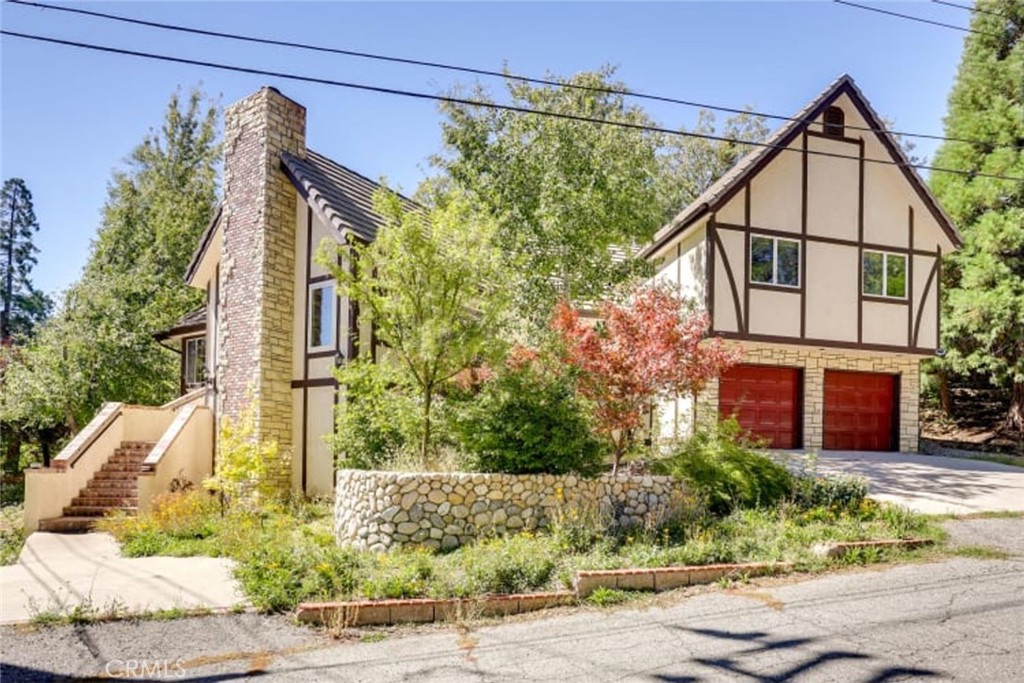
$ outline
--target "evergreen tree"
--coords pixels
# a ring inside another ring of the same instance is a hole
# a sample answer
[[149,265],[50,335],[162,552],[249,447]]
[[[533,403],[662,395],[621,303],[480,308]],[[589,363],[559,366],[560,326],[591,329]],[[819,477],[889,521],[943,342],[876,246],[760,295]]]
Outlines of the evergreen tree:
[[2,289],[2,313],[0,317],[0,339],[10,344],[12,340],[27,338],[38,324],[48,316],[53,302],[43,293],[35,290],[30,279],[30,272],[37,262],[35,254],[39,251],[32,240],[39,227],[34,211],[31,192],[21,178],[12,178],[5,181],[0,196],[0,285]]
[[178,357],[155,341],[153,334],[168,327],[201,302],[201,294],[185,284],[183,277],[196,243],[215,209],[219,145],[217,141],[217,109],[203,105],[203,95],[195,90],[184,100],[176,93],[171,97],[162,129],[151,132],[130,155],[126,169],[114,173],[101,223],[81,278],[65,293],[60,311],[39,331],[36,341],[27,348],[7,353],[4,391],[0,399],[0,421],[21,425],[24,430],[52,434],[55,428],[76,432],[106,400],[155,405],[170,399],[176,391]]
[[[965,237],[963,249],[946,260],[943,344],[949,351],[944,368],[959,373],[979,372],[988,375],[997,386],[1011,389],[1011,400],[1005,423],[1008,428],[1024,431],[1024,181],[935,173],[930,185]],[[945,126],[946,137],[977,140],[973,142],[945,142],[936,154],[935,165],[967,171],[1024,178],[1024,5],[1018,0],[991,0],[983,3],[984,12],[975,12],[957,76],[949,100]]]

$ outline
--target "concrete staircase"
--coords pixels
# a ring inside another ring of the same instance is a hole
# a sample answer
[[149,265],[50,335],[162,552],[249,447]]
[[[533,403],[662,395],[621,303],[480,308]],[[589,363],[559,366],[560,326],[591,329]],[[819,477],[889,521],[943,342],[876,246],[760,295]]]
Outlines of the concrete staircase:
[[62,533],[83,533],[91,530],[97,521],[109,512],[120,510],[132,515],[138,511],[138,479],[143,461],[155,446],[155,442],[125,441],[102,466],[72,500],[70,505],[63,508],[63,516],[39,521],[39,531]]

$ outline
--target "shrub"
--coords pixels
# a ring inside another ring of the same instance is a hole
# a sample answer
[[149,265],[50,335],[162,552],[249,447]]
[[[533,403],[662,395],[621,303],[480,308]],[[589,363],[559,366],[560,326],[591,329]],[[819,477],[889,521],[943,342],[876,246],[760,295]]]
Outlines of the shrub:
[[394,459],[408,447],[414,446],[418,427],[418,408],[402,385],[402,374],[388,364],[377,364],[365,359],[359,359],[337,370],[335,374],[340,384],[345,387],[346,400],[337,409],[333,446],[340,466],[357,469],[382,469],[388,461]]
[[557,564],[558,550],[549,539],[522,535],[486,541],[462,548],[459,552],[459,559],[476,593],[507,594],[526,592],[544,587],[552,577]]
[[698,429],[675,453],[655,464],[655,469],[685,481],[699,494],[706,498],[708,509],[715,514],[726,514],[735,508],[773,505],[791,492],[792,477],[786,469],[766,456],[752,451],[751,444],[742,437],[742,431],[735,419],[729,419],[710,429]]
[[867,496],[868,488],[867,481],[861,477],[846,475],[828,475],[818,476],[800,475],[793,478],[792,500],[800,508],[806,510],[818,507],[822,507],[839,512],[852,512],[858,510]]
[[248,506],[258,506],[279,497],[281,493],[278,482],[280,475],[289,471],[289,456],[280,450],[276,441],[262,442],[255,439],[256,416],[254,403],[250,403],[235,420],[225,416],[222,422],[218,443],[217,466],[215,473],[203,482],[205,488],[216,492],[232,504],[243,503]]
[[595,436],[587,410],[576,396],[571,382],[568,378],[541,372],[528,365],[514,368],[506,368],[483,385],[478,395],[466,401],[454,420],[454,436],[469,458],[471,467],[478,471],[520,474],[537,473],[561,474],[571,472],[587,475],[595,473],[602,464],[603,448],[600,440]]

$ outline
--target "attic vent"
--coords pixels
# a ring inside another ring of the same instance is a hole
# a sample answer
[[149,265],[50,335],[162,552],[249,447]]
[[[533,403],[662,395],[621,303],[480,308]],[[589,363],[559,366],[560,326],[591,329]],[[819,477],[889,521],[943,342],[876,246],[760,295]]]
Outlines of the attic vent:
[[845,116],[843,110],[838,107],[833,106],[827,108],[824,113],[824,134],[829,136],[838,137],[844,137],[844,132]]

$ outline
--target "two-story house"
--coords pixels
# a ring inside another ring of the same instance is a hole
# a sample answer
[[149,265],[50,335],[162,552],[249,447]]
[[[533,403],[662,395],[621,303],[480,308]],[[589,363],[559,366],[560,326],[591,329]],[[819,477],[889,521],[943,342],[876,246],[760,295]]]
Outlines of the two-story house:
[[917,451],[919,430],[919,363],[939,352],[941,257],[961,245],[960,236],[850,76],[842,76],[720,179],[659,231],[641,254],[655,265],[658,278],[675,284],[711,316],[711,333],[743,348],[743,360],[697,397],[685,397],[659,406],[660,433],[668,437],[684,434],[705,417],[736,415],[741,425],[777,448]]

